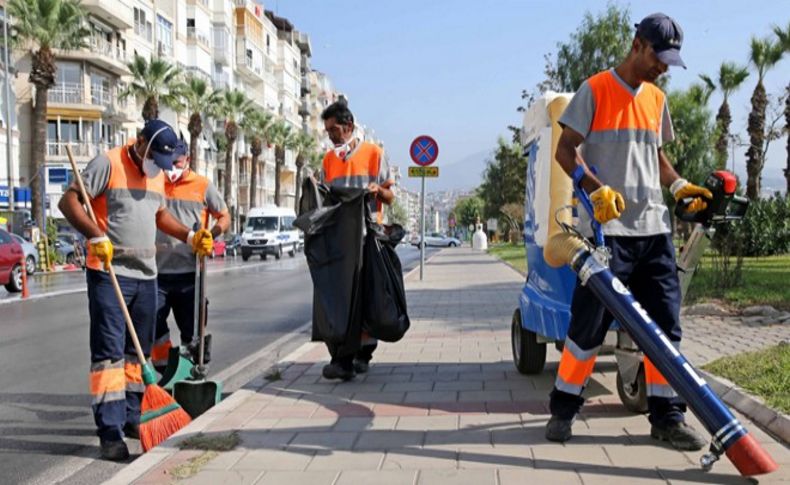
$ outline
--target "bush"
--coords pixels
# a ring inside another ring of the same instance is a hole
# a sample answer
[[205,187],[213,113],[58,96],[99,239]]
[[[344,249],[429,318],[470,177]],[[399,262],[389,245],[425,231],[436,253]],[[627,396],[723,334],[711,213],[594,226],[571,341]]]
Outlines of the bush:
[[770,198],[751,201],[747,212],[743,220],[739,223],[720,229],[717,233],[714,241],[716,249],[721,250],[729,245],[738,248],[738,253],[743,256],[769,256],[790,253],[790,196],[785,196],[776,195]]

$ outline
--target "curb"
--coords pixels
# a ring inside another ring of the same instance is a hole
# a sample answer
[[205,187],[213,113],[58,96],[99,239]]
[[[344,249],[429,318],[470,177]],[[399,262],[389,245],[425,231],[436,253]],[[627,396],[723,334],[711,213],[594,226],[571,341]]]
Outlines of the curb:
[[[224,417],[231,413],[249,397],[256,394],[260,388],[265,387],[266,382],[261,376],[250,381],[218,404],[183,428],[152,450],[143,454],[103,483],[107,485],[125,485],[133,482],[181,450],[179,444],[184,438],[201,432],[208,428],[216,419]],[[315,342],[306,342],[276,363],[285,370],[298,358],[319,344]],[[419,264],[403,276],[405,281],[414,274],[419,272]],[[445,250],[440,250],[426,259],[426,264],[435,257]]]
[[790,445],[790,416],[786,415],[768,407],[761,399],[750,395],[727,379],[713,375],[706,371],[699,369],[696,370],[703,376],[710,386],[720,397],[726,403],[753,421],[766,431],[781,441],[786,445]]

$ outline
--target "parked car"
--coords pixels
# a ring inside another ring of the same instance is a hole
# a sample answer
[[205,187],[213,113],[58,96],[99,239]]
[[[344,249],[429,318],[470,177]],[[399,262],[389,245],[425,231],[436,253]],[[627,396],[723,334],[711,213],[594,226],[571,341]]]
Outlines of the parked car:
[[[461,245],[461,241],[457,238],[433,232],[425,237],[425,245],[429,247],[457,247]],[[412,240],[411,244],[419,248],[420,244],[420,235],[415,235]]]
[[55,250],[67,264],[76,264],[84,267],[85,255],[85,246],[81,238],[75,234],[67,233],[58,233],[55,242]]
[[228,234],[225,239],[226,249],[226,254],[235,257],[240,252],[241,244],[241,236],[237,234]]
[[35,245],[17,234],[11,234],[11,237],[20,244],[25,254],[25,266],[27,274],[30,275],[34,274],[38,266],[39,254]]
[[213,246],[212,251],[209,258],[221,257],[225,258],[226,252],[226,244],[225,240],[221,239],[213,239]]
[[20,244],[4,229],[0,229],[0,284],[4,285],[7,291],[15,293],[22,291],[22,264],[21,262],[24,252]]

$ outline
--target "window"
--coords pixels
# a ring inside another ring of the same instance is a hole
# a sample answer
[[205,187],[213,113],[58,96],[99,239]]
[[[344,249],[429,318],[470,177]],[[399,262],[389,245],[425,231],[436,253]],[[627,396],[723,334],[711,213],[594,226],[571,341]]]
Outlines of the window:
[[0,231],[0,245],[11,244],[12,240],[9,234],[3,230],[4,231]]
[[247,228],[253,231],[276,231],[278,224],[278,217],[274,216],[269,216],[265,217],[252,217],[247,219],[246,224]]
[[153,32],[152,25],[151,21],[147,20],[146,16],[146,12],[140,9],[135,7],[134,10],[134,29],[136,34],[144,38],[151,43],[153,36]]
[[163,56],[173,56],[173,24],[161,16],[157,15],[157,31],[158,53]]
[[266,51],[267,55],[271,55],[270,48],[270,36],[268,33],[266,36]]
[[57,62],[56,83],[58,84],[70,86],[80,85],[82,82],[82,70],[79,63]]

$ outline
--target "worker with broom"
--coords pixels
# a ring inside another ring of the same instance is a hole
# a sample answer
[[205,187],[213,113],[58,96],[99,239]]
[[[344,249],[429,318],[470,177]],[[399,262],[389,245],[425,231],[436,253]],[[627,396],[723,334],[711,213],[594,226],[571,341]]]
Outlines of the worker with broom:
[[[89,304],[91,365],[90,378],[93,412],[103,458],[116,461],[128,459],[129,453],[123,437],[140,438],[144,451],[168,436],[190,418],[152,380],[153,371],[139,359],[148,357],[153,342],[157,300],[156,233],[157,229],[188,243],[198,255],[210,253],[213,243],[211,233],[204,229],[193,231],[178,221],[166,208],[163,170],[172,169],[178,137],[168,123],[155,119],[148,121],[133,142],[110,150],[93,159],[60,200],[59,207],[70,224],[88,239],[87,282]],[[141,427],[141,404],[146,415]],[[88,203],[88,214],[82,203]],[[126,306],[119,304],[122,297]]]
[[[180,335],[181,346],[189,353],[193,363],[197,362],[196,350],[198,346],[193,341],[194,336],[196,259],[191,247],[180,240],[160,230],[157,236],[158,302],[155,340],[151,355],[153,363],[160,373],[165,373],[169,353],[172,346],[167,319],[172,310]],[[166,170],[165,191],[167,208],[177,219],[189,227],[199,224],[202,228],[207,222],[207,215],[211,215],[216,221],[210,231],[213,238],[217,238],[227,230],[230,224],[230,217],[226,204],[213,183],[190,169],[190,162],[185,141],[179,140],[176,149],[176,159],[171,170]],[[210,359],[210,335],[206,335],[204,359],[207,363]]]

